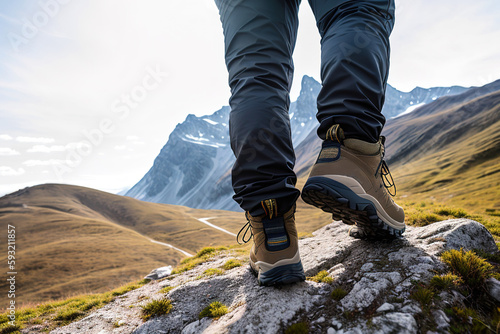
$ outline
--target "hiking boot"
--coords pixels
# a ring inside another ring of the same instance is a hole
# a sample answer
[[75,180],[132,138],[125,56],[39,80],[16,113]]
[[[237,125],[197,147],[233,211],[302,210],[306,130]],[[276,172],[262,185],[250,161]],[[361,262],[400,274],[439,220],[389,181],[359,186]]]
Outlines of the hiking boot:
[[377,143],[371,143],[356,139],[345,139],[344,134],[339,125],[334,125],[328,130],[326,138],[322,145],[322,149],[306,183],[302,192],[302,198],[305,202],[332,214],[333,220],[342,220],[345,224],[355,225],[349,232],[350,236],[361,239],[391,239],[401,236],[405,229],[403,209],[394,202],[392,198],[396,193],[396,188],[387,165],[383,159],[385,138],[381,137]]
[[298,239],[294,216],[295,210],[295,205],[287,212],[281,216],[277,215],[277,205],[275,199],[261,201],[266,213],[262,216],[252,217],[247,211],[246,215],[248,222],[241,230],[239,234],[247,227],[243,236],[243,242],[248,242],[250,238],[245,241],[245,236],[250,227],[254,242],[250,252],[250,265],[253,272],[258,278],[259,285],[269,286],[304,281],[305,277],[298,249]]

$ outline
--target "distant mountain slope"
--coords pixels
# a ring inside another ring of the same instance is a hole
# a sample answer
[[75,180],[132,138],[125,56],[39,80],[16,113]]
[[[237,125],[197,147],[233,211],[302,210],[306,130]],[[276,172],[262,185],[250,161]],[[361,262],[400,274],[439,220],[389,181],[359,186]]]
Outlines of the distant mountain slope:
[[[8,223],[16,227],[16,268],[18,275],[17,287],[20,292],[16,298],[16,303],[37,302],[87,292],[105,291],[143,277],[154,267],[177,264],[186,255],[169,247],[153,243],[150,239],[170,244],[192,254],[204,246],[234,244],[234,237],[203,224],[197,218],[218,217],[210,221],[236,234],[244,219],[242,213],[198,210],[181,207],[144,202],[87,188],[64,185],[48,184],[24,189],[0,198],[0,228],[6,232]],[[4,279],[0,284],[1,300],[5,302],[7,283]],[[6,252],[0,256],[1,262],[6,263]]]
[[[8,223],[16,227],[16,268],[18,275],[17,287],[21,292],[16,298],[16,305],[39,302],[66,297],[77,294],[107,291],[145,276],[153,268],[169,265],[176,266],[186,253],[194,254],[203,247],[218,245],[236,245],[235,236],[246,221],[242,212],[193,209],[186,207],[145,202],[88,188],[58,184],[47,184],[23,189],[0,198],[0,229],[6,231]],[[303,203],[298,203],[297,219],[300,235],[309,233],[329,223],[331,216]],[[7,305],[7,281],[1,281],[0,286],[0,304]],[[231,233],[232,235],[201,222],[200,218]],[[151,242],[151,239],[171,245],[183,251],[178,251],[170,247]],[[0,257],[0,261],[7,263],[5,251]]]
[[209,116],[197,117],[190,114],[183,123],[177,125],[169,137],[168,141],[155,160],[154,165],[142,179],[125,194],[131,197],[152,202],[184,205],[198,208],[225,207],[232,205],[231,199],[224,195],[232,191],[230,183],[224,182],[215,185],[215,181],[221,179],[233,163],[234,159],[230,148],[228,127],[229,107],[225,107]]
[[446,87],[435,87],[426,89],[426,88],[417,87],[407,93],[399,91],[390,85],[387,85],[386,93],[386,97],[382,113],[386,116],[387,119],[393,118],[409,109],[419,105],[427,104],[442,96],[454,95],[459,94],[467,90],[467,88],[458,86]]
[[[228,127],[230,107],[224,107],[211,115],[199,117],[190,114],[183,123],[177,125],[149,171],[140,181],[125,194],[127,196],[151,202],[183,205],[195,208],[233,210],[240,210],[232,198],[231,176],[230,169],[234,162],[233,154],[230,148]],[[312,78],[304,75],[301,84],[301,91],[297,100],[291,104],[289,113],[294,146],[300,151],[301,146],[312,148],[309,141],[313,137],[318,124],[316,117],[316,98],[322,86]],[[418,104],[431,102],[442,95],[455,94],[466,89],[461,87],[417,88],[408,93],[401,92],[388,85],[386,101],[383,111],[387,118],[391,118]],[[298,154],[298,169],[304,169],[304,163],[310,163],[310,157]]]
[[458,95],[443,97],[432,103],[421,107],[410,114],[388,121],[383,133],[387,138],[387,160],[392,163],[405,163],[419,155],[424,151],[427,154],[441,149],[449,145],[454,145],[496,123],[500,117],[500,113],[494,113],[497,106],[496,96],[500,90],[500,79],[482,87],[476,87]]
[[441,98],[430,104],[419,108],[410,114],[388,122],[383,132],[387,137],[387,158],[400,189],[407,193],[442,199],[452,199],[455,204],[467,204],[472,208],[478,209],[482,208],[492,210],[500,207],[500,80],[482,87],[473,88],[459,95]]

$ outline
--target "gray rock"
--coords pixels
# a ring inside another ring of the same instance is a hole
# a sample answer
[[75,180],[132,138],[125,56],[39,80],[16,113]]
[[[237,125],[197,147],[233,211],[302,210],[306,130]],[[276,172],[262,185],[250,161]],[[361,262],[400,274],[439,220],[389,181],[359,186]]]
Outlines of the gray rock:
[[339,321],[335,319],[332,319],[331,323],[335,328],[336,329],[338,330],[342,328],[342,323]]
[[[282,287],[260,287],[246,265],[233,269],[219,276],[206,277],[201,274],[208,268],[217,268],[223,265],[231,255],[220,255],[182,274],[171,276],[166,280],[155,280],[114,300],[85,318],[52,331],[52,333],[81,333],[96,334],[101,332],[145,334],[150,333],[280,333],[292,324],[305,318],[313,327],[313,332],[354,333],[416,333],[418,326],[414,316],[423,310],[409,297],[414,287],[412,282],[416,280],[426,283],[438,272],[442,272],[446,267],[439,259],[439,255],[450,248],[481,249],[487,252],[497,251],[495,243],[488,231],[479,223],[465,219],[455,219],[436,223],[425,227],[408,227],[404,238],[390,242],[369,242],[348,238],[347,233],[349,227],[339,222],[334,222],[313,233],[313,237],[300,240],[302,262],[307,276],[312,276],[322,270],[327,270],[334,278],[333,286],[309,281]],[[166,286],[176,287],[168,295],[173,307],[169,314],[153,318],[144,323],[141,318],[141,307],[153,299],[165,298],[165,294],[158,292]],[[218,319],[198,319],[200,311],[215,300],[228,306],[228,313]],[[442,294],[431,309],[435,311],[449,303],[460,301],[453,292]],[[330,299],[330,291],[336,287],[341,287],[348,293],[340,302]],[[447,317],[442,312],[432,312],[438,325],[445,326]],[[383,313],[372,318],[368,325],[365,314],[381,304],[377,311]],[[489,284],[492,295],[498,297],[498,282],[490,279]],[[114,328],[112,324],[123,319],[128,319],[121,327]],[[345,318],[349,311],[355,318]],[[29,334],[29,327],[21,331]]]
[[444,329],[450,326],[449,325],[450,320],[442,310],[434,310],[433,309],[432,314],[437,325],[437,329]]
[[[210,325],[212,321],[210,318],[203,318],[199,320],[191,323],[184,327],[181,333],[184,334],[195,334],[200,333],[206,330]],[[139,333],[138,331],[135,332]]]
[[381,313],[379,312],[384,312],[391,311],[395,309],[394,305],[393,305],[389,303],[385,303],[379,307],[376,311],[376,312]]
[[378,334],[394,333],[403,334],[412,334],[417,333],[418,328],[416,320],[410,314],[394,312],[395,313],[389,313],[385,315],[373,318],[372,322],[375,327],[378,329],[370,332]]
[[391,285],[390,281],[385,278],[381,277],[376,277],[372,279],[366,277],[362,277],[360,281],[355,284],[353,288],[349,293],[342,301],[342,306],[348,310],[353,310],[366,308],[371,305],[374,300],[383,292],[387,290]]
[[173,268],[171,267],[173,266],[167,266],[163,267],[157,268],[151,271],[148,275],[144,277],[146,279],[157,280],[167,276],[171,274]]
[[488,293],[498,302],[500,302],[500,282],[494,278],[492,277],[491,277],[486,281]]
[[360,269],[360,271],[369,271],[373,268],[374,264],[369,262],[367,263],[365,263]]
[[422,309],[418,306],[416,304],[412,303],[412,304],[405,305],[405,306],[401,308],[401,312],[406,313],[413,313],[411,314],[421,313],[422,311]]

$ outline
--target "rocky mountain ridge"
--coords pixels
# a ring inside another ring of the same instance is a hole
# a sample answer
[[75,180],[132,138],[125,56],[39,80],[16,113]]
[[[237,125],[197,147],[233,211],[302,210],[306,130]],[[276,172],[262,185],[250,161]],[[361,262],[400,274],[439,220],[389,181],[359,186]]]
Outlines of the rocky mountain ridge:
[[[229,141],[229,107],[224,107],[210,115],[198,117],[189,114],[185,121],[177,125],[149,171],[143,178],[126,193],[127,196],[146,201],[187,206],[194,208],[231,210],[240,211],[239,207],[232,199],[233,191],[231,185],[230,170],[234,162],[234,158]],[[298,147],[314,135],[318,124],[316,117],[316,101],[321,85],[311,77],[303,76],[301,84],[301,91],[297,101],[291,103],[289,112],[294,148]],[[418,105],[431,102],[445,95],[462,93],[466,88],[456,86],[424,89],[418,87],[407,93],[399,91],[388,85],[385,105],[382,112],[388,120]]]
[[[50,332],[55,334],[72,333],[132,333],[136,334],[161,333],[281,333],[294,324],[301,323],[314,333],[446,333],[457,324],[452,315],[445,313],[443,309],[466,308],[467,297],[452,289],[443,289],[427,300],[415,297],[418,289],[428,283],[433,276],[444,273],[446,268],[439,256],[448,249],[478,249],[488,253],[498,253],[497,247],[490,233],[479,223],[466,219],[452,219],[421,227],[409,227],[404,238],[391,243],[381,242],[372,243],[345,237],[349,227],[339,222],[334,222],[316,231],[313,237],[300,240],[300,249],[306,276],[312,276],[325,269],[333,280],[331,284],[308,280],[302,283],[279,287],[259,287],[246,265],[223,271],[218,275],[208,276],[207,269],[220,268],[231,259],[242,260],[238,254],[231,251],[217,254],[204,263],[186,272],[155,281],[124,295],[86,317],[76,322]],[[151,318],[145,322],[141,319],[141,307],[153,300],[159,300],[168,297],[173,307],[168,314]],[[215,300],[227,306],[228,312],[217,319],[199,318],[200,311]],[[491,277],[487,282],[487,299],[494,303],[500,303],[500,283]],[[336,290],[346,292],[333,294]]]

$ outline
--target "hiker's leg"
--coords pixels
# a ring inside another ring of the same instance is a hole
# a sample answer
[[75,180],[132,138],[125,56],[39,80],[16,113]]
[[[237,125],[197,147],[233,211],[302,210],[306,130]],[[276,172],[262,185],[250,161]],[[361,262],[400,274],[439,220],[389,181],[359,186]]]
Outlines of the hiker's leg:
[[302,200],[332,214],[332,218],[355,226],[350,230],[349,235],[356,238],[376,240],[399,237],[405,231],[404,210],[392,200],[391,195],[395,195],[395,186],[384,158],[384,139],[379,137],[386,118],[381,113],[383,104],[389,65],[389,38],[394,22],[394,0],[344,1],[329,8],[330,1],[309,0],[315,14],[322,39],[321,72],[323,86],[318,97],[318,119],[321,123],[317,133],[323,141],[322,149],[305,185],[302,192]]
[[277,1],[261,0],[216,0],[222,22],[225,40],[225,59],[229,74],[229,83],[232,95],[230,99],[231,112],[230,117],[230,128],[231,146],[236,158],[232,173],[232,180],[235,193],[234,198],[242,208],[253,216],[265,214],[260,201],[272,198],[277,200],[279,214],[283,214],[291,208],[299,195],[299,190],[295,189],[296,177],[293,171],[295,157],[291,140],[291,134],[288,110],[290,102],[289,93],[292,84],[293,68],[292,55],[295,44],[298,21],[298,9],[300,0]]
[[383,106],[389,66],[389,36],[392,30],[394,22],[394,0],[343,1],[309,0],[317,21],[317,25],[321,36],[321,76],[323,87],[318,96],[318,112],[317,117],[320,123],[318,135],[325,140],[326,132],[333,124],[339,124],[345,132],[345,137],[359,139],[373,143],[378,141],[382,129],[385,123],[385,117],[380,113]]

